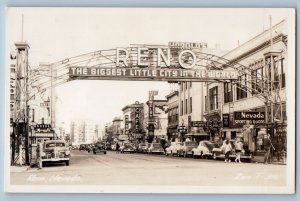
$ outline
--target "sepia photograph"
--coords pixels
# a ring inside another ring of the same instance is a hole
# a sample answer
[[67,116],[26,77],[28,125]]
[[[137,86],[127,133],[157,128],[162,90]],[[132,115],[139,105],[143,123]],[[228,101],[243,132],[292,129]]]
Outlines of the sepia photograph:
[[281,8],[130,8],[6,7],[5,68],[5,92],[5,171],[4,176],[5,192],[16,193],[24,192],[39,193],[145,193],[236,194],[295,194],[295,9]]

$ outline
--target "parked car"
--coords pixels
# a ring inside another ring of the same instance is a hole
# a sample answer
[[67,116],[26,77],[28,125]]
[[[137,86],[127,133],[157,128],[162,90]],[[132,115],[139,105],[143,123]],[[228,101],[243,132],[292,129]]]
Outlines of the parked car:
[[71,156],[69,146],[67,146],[65,141],[61,140],[48,140],[43,143],[39,143],[38,148],[38,164],[41,169],[45,163],[48,162],[64,162],[68,167]]
[[164,150],[161,144],[162,143],[151,143],[151,144],[148,150],[148,153],[152,154],[153,153],[164,154]]
[[107,142],[106,141],[105,148],[107,150],[112,150],[111,143]]
[[137,150],[134,149],[134,145],[131,143],[124,143],[120,148],[120,152],[123,153],[127,152],[129,153],[133,153]]
[[92,151],[93,149],[93,154],[102,153],[106,154],[105,145],[105,143],[103,142],[96,142],[94,145]]
[[183,143],[183,144],[177,152],[178,152],[178,156],[182,156],[184,157],[191,156],[193,155],[193,151],[191,151],[195,148],[197,148],[198,144],[197,142],[187,141]]
[[151,145],[151,143],[146,143],[145,147],[143,147],[142,151],[143,149],[143,153],[148,153],[148,151]]
[[144,152],[144,151],[147,146],[147,144],[145,143],[140,143],[137,148],[137,152],[141,153]]
[[[251,162],[253,156],[250,150],[249,150],[247,145],[244,145],[241,154],[241,160]],[[225,158],[225,154],[223,150],[224,143],[224,141],[222,146],[218,148],[214,148],[212,151],[213,159],[223,159]],[[236,157],[234,142],[236,141],[232,140],[230,142],[233,149],[229,156],[230,159],[235,159]]]
[[84,150],[85,152],[87,145],[88,144],[80,144],[79,148],[79,152],[80,151]]
[[193,157],[212,158],[213,154],[213,149],[217,149],[221,147],[216,143],[211,141],[203,140],[202,142],[201,140],[197,148],[195,148],[192,150],[193,154]]
[[94,146],[94,144],[87,144],[86,149],[89,153],[90,152],[93,150]]
[[116,143],[115,143],[111,145],[111,150],[117,151],[116,150],[116,146],[117,148]]
[[180,150],[183,145],[183,142],[171,142],[171,145],[170,146],[166,148],[165,154],[168,155],[173,156],[175,154],[177,155],[178,154],[178,150]]

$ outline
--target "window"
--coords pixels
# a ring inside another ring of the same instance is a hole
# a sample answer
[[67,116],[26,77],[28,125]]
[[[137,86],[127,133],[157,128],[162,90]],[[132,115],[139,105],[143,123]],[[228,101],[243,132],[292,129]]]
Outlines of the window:
[[210,104],[210,110],[213,110],[218,109],[218,87],[214,87],[209,90]]
[[188,84],[189,83],[185,82],[185,88],[187,91]]
[[190,113],[192,113],[192,97],[190,97]]
[[182,117],[183,113],[183,106],[184,108],[183,103],[183,99],[181,102],[181,110],[180,114]]
[[187,112],[188,108],[188,99],[185,99],[185,114],[187,114],[188,110]]
[[192,86],[192,82],[190,82],[190,89]]
[[251,83],[252,89],[252,95],[254,95],[262,92],[263,90],[264,85],[263,84],[263,67],[259,67],[261,68],[258,68],[252,71],[251,73],[252,85]]
[[232,102],[233,101],[232,98],[233,100],[232,88],[232,84],[230,83],[224,83],[224,103]]
[[239,76],[238,79],[238,83],[236,84],[237,88],[236,90],[237,92],[237,100],[244,98],[248,97],[247,96],[247,79],[246,74]]
[[284,58],[283,58],[279,60],[278,66],[278,70],[279,78],[281,79],[279,79],[281,86],[281,88],[284,88],[285,86],[285,75],[284,62]]
[[205,106],[204,105],[205,109],[206,113],[208,110],[207,100],[207,96],[205,96],[205,101],[204,99],[205,103],[204,102]]

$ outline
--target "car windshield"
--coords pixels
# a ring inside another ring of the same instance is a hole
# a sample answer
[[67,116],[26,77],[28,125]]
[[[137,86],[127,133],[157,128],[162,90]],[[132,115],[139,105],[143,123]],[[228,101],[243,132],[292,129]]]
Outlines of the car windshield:
[[145,146],[147,145],[143,143],[144,144],[139,144],[140,147]]
[[124,144],[124,147],[127,148],[132,148],[132,145],[130,144]]
[[214,148],[218,148],[219,147],[217,143],[211,142],[206,142],[204,143],[210,151],[211,150]]
[[196,146],[198,146],[197,142],[186,142],[186,146],[198,147]]
[[50,142],[52,143],[48,143],[46,144],[46,148],[55,147],[65,147],[65,143],[61,142]]
[[162,147],[161,146],[161,144],[159,143],[153,143],[153,147],[158,148]]

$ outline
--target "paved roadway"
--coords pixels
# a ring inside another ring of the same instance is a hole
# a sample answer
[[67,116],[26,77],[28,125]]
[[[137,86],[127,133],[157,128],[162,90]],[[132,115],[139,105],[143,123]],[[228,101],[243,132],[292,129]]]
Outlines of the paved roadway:
[[193,185],[204,186],[232,185],[257,186],[255,185],[277,186],[281,186],[285,185],[286,165],[268,165],[253,163],[227,163],[221,161],[176,157],[158,155],[140,154],[136,153],[132,154],[123,154],[110,151],[105,155],[101,153],[96,155],[82,151],[72,151],[72,156],[69,167],[64,164],[50,164],[42,169],[32,168],[27,169],[23,168],[12,168],[11,173],[11,184],[36,184],[40,185],[43,184],[50,185],[54,184],[87,185]]

